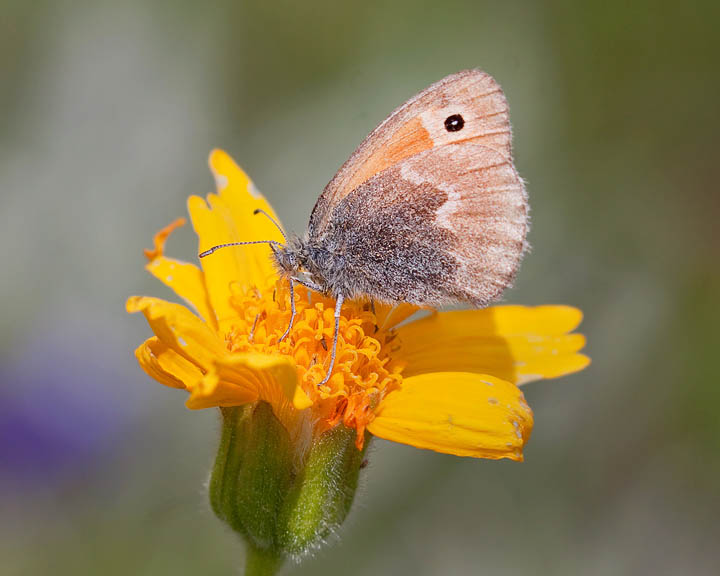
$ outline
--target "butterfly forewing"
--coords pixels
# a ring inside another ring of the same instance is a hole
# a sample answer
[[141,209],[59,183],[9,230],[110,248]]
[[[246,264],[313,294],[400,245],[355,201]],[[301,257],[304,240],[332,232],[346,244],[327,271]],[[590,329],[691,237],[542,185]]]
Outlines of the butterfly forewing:
[[[500,87],[490,75],[478,70],[468,70],[449,76],[427,88],[398,108],[368,136],[338,172],[319,197],[310,219],[309,235],[321,234],[323,228],[327,226],[333,207],[354,190],[375,175],[408,158],[428,150],[460,142],[477,142],[495,149],[508,158],[511,154],[511,136],[507,102]],[[445,124],[447,119],[456,115],[462,116],[463,128],[456,131],[449,131]]]

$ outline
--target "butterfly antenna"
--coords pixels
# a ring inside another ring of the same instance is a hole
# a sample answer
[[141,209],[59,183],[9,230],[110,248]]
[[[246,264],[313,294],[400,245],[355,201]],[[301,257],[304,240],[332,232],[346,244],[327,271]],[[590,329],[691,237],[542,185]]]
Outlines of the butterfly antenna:
[[275,250],[275,246],[282,246],[282,243],[274,240],[262,240],[260,241],[255,241],[235,242],[222,244],[214,246],[204,251],[199,254],[199,258],[203,258],[213,253],[217,250],[228,247],[244,245],[257,244],[270,244],[271,249]]
[[282,235],[287,243],[287,237],[285,233],[282,228],[276,220],[265,211],[259,208],[254,210],[253,215],[262,214],[266,217],[275,225]]

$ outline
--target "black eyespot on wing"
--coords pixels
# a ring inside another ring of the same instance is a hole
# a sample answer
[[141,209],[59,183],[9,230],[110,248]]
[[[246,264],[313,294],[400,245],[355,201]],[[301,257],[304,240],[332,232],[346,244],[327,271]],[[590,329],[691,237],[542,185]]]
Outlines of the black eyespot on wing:
[[450,115],[444,122],[445,127],[448,132],[455,132],[461,130],[464,126],[464,120],[462,116],[458,114]]

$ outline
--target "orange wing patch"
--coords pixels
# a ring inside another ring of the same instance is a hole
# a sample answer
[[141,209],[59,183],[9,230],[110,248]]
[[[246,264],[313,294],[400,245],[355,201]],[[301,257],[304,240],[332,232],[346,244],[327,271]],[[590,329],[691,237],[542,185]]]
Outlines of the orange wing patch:
[[352,191],[375,175],[409,157],[432,148],[433,142],[428,132],[424,127],[421,118],[417,117],[405,124],[394,133],[392,139],[386,147],[373,150],[370,155],[349,180],[344,183],[345,190]]

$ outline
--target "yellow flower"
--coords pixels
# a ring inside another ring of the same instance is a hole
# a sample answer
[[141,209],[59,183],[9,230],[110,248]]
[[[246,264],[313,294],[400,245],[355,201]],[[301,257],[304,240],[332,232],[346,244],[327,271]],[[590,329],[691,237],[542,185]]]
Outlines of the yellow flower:
[[[185,222],[177,221],[156,234],[154,250],[146,251],[147,269],[194,309],[152,297],[130,297],[126,310],[144,313],[154,334],[135,351],[140,364],[151,377],[168,386],[189,391],[188,408],[230,407],[265,401],[301,449],[335,425],[356,429],[356,445],[361,448],[367,431],[380,438],[461,456],[522,460],[522,450],[532,431],[533,416],[518,386],[537,379],[556,377],[586,368],[590,360],[579,352],[586,342],[583,336],[572,332],[581,321],[581,311],[567,306],[496,306],[481,310],[440,312],[420,310],[406,303],[394,307],[364,302],[347,302],[342,310],[335,368],[327,384],[319,386],[327,370],[334,329],[334,300],[296,287],[297,316],[288,338],[279,342],[290,320],[289,284],[277,277],[267,244],[222,249],[201,261],[202,268],[164,256],[164,243],[173,229]],[[272,209],[245,174],[226,153],[216,150],[210,154],[210,167],[217,183],[217,194],[189,198],[188,209],[202,251],[221,243],[255,240],[283,240],[278,230],[265,217],[252,215],[259,208],[274,216]]]

